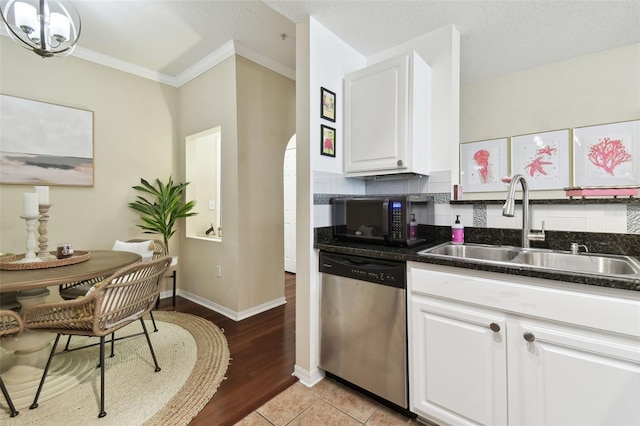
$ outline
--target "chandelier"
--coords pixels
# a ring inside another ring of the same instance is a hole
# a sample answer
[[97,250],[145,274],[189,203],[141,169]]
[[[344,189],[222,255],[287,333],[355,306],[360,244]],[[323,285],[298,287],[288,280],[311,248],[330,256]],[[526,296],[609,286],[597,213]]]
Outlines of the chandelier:
[[74,6],[69,1],[45,0],[0,0],[1,7],[0,13],[11,37],[22,46],[34,52],[42,57],[67,56],[73,51],[79,38],[81,27],[80,17]]

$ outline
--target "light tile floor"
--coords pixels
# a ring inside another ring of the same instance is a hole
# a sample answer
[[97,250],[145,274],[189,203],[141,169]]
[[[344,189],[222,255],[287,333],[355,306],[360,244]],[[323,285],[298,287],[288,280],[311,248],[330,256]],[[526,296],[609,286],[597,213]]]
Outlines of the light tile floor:
[[357,426],[361,425],[374,426],[419,425],[418,421],[412,420],[357,392],[333,380],[325,378],[310,389],[299,383],[293,385],[236,424],[236,426],[295,426],[320,425],[325,426],[334,425]]

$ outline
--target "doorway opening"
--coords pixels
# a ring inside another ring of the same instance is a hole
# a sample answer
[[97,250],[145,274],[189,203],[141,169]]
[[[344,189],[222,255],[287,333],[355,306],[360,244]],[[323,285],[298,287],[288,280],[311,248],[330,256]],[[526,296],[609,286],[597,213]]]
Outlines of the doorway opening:
[[296,273],[296,135],[294,134],[289,141],[285,152],[283,169],[284,183],[284,268],[286,272]]

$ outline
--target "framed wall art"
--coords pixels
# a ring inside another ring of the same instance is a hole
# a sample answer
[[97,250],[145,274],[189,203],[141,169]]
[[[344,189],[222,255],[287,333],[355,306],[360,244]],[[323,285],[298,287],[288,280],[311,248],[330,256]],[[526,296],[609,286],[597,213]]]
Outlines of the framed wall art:
[[2,166],[0,170],[0,183],[9,184],[44,185],[79,186],[93,186],[94,176],[93,145],[93,112],[4,95],[0,95],[0,159]]
[[573,132],[573,147],[574,187],[602,187],[631,186],[640,184],[640,120],[631,121],[575,128]]
[[502,191],[506,190],[506,184],[501,181],[501,178],[508,175],[508,163],[507,158],[508,142],[508,138],[497,139],[460,144],[460,164],[461,182],[465,192],[479,192]]
[[511,175],[520,174],[524,176],[531,190],[545,190],[562,189],[570,186],[570,158],[569,129],[515,136],[511,138]]
[[321,118],[334,122],[336,118],[335,114],[336,94],[328,89],[321,87]]
[[336,143],[336,130],[333,128],[325,125],[321,125],[321,154],[326,156],[335,157]]

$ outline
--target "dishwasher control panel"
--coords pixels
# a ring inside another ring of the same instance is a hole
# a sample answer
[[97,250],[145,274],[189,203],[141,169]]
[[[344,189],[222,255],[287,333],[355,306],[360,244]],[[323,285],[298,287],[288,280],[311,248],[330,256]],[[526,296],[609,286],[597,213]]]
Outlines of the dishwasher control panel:
[[320,252],[320,261],[319,272],[375,283],[401,288],[406,288],[406,263],[358,256],[335,253]]

